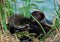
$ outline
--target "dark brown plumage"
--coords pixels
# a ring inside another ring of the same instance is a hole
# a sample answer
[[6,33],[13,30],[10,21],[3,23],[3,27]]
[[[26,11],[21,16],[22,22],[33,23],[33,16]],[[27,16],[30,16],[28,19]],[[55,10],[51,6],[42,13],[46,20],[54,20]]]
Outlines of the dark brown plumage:
[[[47,21],[50,22],[50,21],[48,21],[48,20],[46,21],[46,19],[45,16],[43,12],[40,12],[40,11],[34,11],[32,12],[32,16],[34,16],[36,18],[42,26],[44,30],[46,31],[46,34],[51,28],[50,24],[46,23]],[[44,33],[43,30],[41,29],[41,26],[39,26],[39,24],[32,18],[31,22],[30,22],[30,29],[29,29],[29,33],[36,33],[37,35],[36,35],[36,38],[37,36],[41,35],[40,37],[45,34]],[[42,34],[42,35],[41,34]]]
[[33,11],[32,13],[32,17],[33,15],[40,23],[45,17],[45,16],[43,12],[37,11]]
[[44,27],[51,28],[50,26],[51,25],[45,22],[49,22],[52,23],[46,19],[44,13],[39,11],[33,11],[32,13],[32,17],[33,15]]
[[20,31],[18,32],[24,31],[28,29],[30,19],[27,18],[19,14],[14,14],[9,17],[9,22],[8,20],[9,24],[8,22],[10,28],[9,29],[11,33],[14,33]]

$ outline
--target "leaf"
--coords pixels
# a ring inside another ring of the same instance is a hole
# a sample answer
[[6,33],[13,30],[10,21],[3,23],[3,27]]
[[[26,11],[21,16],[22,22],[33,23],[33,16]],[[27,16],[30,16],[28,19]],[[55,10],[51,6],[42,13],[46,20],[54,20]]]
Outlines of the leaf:
[[37,8],[38,10],[39,7],[35,4],[32,3],[31,5],[30,3],[31,7],[33,6]]
[[31,0],[31,2],[42,3],[46,2],[43,0]]
[[36,8],[34,6],[34,9],[32,6],[31,10],[42,10],[38,8]]
[[26,7],[20,7],[19,9],[21,10],[25,8]]
[[31,0],[20,0],[22,1],[29,2]]
[[14,2],[15,2],[15,0],[11,0]]
[[44,3],[44,1],[35,1],[33,2],[40,3]]
[[60,10],[58,10],[58,15],[60,19]]
[[44,7],[43,6],[42,11],[50,10],[48,8]]
[[56,18],[55,22],[54,27],[58,28],[59,26],[59,20]]

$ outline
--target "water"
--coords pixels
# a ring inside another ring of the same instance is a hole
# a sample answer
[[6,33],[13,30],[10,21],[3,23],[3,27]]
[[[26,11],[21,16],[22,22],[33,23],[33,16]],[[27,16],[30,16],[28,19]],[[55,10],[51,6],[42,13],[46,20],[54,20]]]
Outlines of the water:
[[[42,4],[41,5],[41,6],[46,8],[48,9],[44,10],[45,15],[48,20],[52,20],[53,19],[53,15],[54,17],[56,13],[55,14],[54,5],[54,0],[43,0],[46,2]],[[58,9],[58,0],[56,0],[56,9]],[[42,9],[42,8],[41,7],[41,9]]]
[[[54,9],[54,0],[42,0],[46,2],[42,3],[34,3],[38,5],[40,9],[44,12],[46,17],[48,20],[52,20],[53,19],[53,15],[54,17],[56,13]],[[22,7],[23,6],[23,2],[20,0],[17,1],[17,6],[15,7],[19,7],[16,9],[17,13],[19,13],[19,8]],[[56,0],[56,9],[58,9],[58,0]],[[15,8],[14,7],[14,9],[15,9]]]

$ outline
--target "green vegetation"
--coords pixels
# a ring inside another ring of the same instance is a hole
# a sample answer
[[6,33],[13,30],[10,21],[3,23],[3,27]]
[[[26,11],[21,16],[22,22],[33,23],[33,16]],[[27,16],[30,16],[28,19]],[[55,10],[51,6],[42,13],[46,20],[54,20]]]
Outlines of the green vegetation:
[[[44,3],[44,1],[36,0],[38,1],[34,0],[20,0],[23,1],[23,7],[20,7],[19,10],[22,15],[28,18],[30,18],[31,15],[33,19],[34,18],[34,19],[41,27],[43,31],[45,35],[44,38],[41,39],[43,39],[47,37],[48,35],[53,34],[55,37],[56,31],[57,29],[59,32],[60,24],[60,5],[58,11],[56,9],[56,5],[55,0],[54,1],[54,7],[56,12],[55,21],[53,25],[51,26],[52,28],[46,35],[46,33],[42,26],[41,25],[42,24],[39,24],[40,23],[32,16],[30,11],[34,9],[39,10],[41,11],[37,5],[33,3],[30,2],[43,3]],[[8,19],[8,17],[11,17],[9,16],[14,14],[14,12],[13,8],[10,3],[12,3],[12,1],[15,5],[15,13],[17,8],[16,5],[16,0],[11,0],[11,2],[8,0],[2,0],[0,3],[0,23],[4,32],[7,32],[8,31],[7,28],[6,24]],[[31,34],[28,33],[23,34],[25,33],[17,33],[17,35],[21,37],[22,35],[26,35],[27,34],[27,36],[31,37],[29,35]],[[0,35],[3,35],[2,32],[3,31],[0,31]],[[34,7],[33,8],[33,6],[34,6]],[[28,8],[28,9],[27,10],[27,8]],[[27,13],[27,11],[28,11],[28,12]],[[55,31],[55,32],[54,33],[54,31]]]

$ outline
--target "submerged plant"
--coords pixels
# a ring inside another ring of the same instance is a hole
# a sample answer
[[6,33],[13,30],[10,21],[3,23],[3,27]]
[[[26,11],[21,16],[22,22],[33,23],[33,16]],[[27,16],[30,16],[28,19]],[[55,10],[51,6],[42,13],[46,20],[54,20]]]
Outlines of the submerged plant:
[[[21,9],[18,11],[21,11],[24,16],[30,18],[31,14],[30,16],[31,12],[31,10],[36,9],[37,10],[41,10],[38,8],[40,7],[35,4],[36,3],[42,3],[45,1],[37,0],[39,1],[33,0],[20,0],[23,1],[23,7],[18,8]],[[31,2],[36,2],[34,3]]]
[[10,5],[9,1],[7,0],[3,0],[0,4],[0,18],[2,19],[0,19],[2,27],[5,31],[7,31],[7,27],[6,24],[8,19],[7,19],[12,13],[12,9],[11,11],[12,7]]
[[40,25],[42,29],[44,33],[45,35],[46,33],[42,26],[39,22],[40,21],[36,21],[38,20],[36,19],[31,15],[30,11],[34,9],[40,10],[38,6],[35,4],[30,2],[42,3],[45,1],[43,1],[37,0],[39,1],[33,0],[20,0],[24,2],[23,5],[24,6],[19,8],[21,12],[22,9],[23,13],[22,12],[23,16],[28,17],[26,18],[30,18],[30,15],[39,25],[39,27]]

